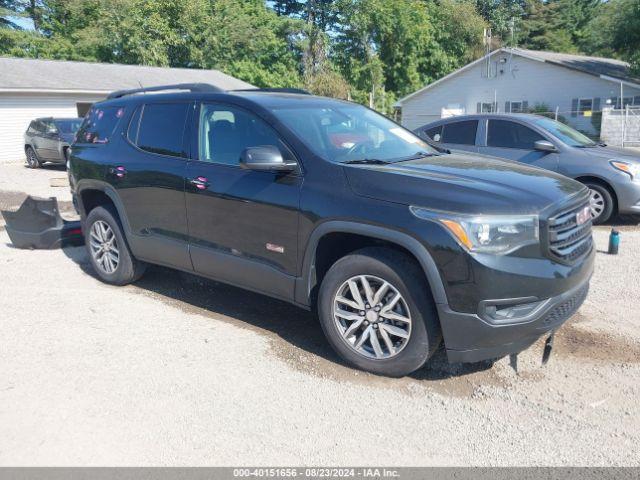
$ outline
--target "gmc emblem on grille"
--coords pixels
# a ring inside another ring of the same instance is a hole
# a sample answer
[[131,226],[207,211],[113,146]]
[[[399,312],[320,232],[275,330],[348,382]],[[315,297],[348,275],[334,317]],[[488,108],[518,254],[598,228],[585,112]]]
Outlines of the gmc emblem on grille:
[[591,216],[590,206],[586,206],[588,207],[585,207],[581,210],[577,212],[576,217],[576,221],[577,225],[581,225],[585,223],[590,220]]

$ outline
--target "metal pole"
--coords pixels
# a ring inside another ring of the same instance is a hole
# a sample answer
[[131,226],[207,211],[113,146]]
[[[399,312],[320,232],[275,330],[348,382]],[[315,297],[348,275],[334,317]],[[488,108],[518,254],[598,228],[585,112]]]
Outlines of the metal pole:
[[628,120],[628,104],[625,109],[624,114],[622,117],[623,118],[622,135],[622,148],[626,147],[625,146],[626,129],[626,125]]
[[559,106],[556,106],[555,113],[555,120],[558,121],[559,111]]

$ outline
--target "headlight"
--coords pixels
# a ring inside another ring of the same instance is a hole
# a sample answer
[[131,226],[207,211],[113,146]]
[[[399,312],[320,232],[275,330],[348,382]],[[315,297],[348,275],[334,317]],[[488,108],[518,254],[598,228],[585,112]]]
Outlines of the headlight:
[[499,254],[503,255],[511,252],[526,245],[539,243],[539,224],[537,215],[520,215],[472,216],[460,215],[442,212],[435,212],[418,207],[411,206],[410,210],[417,217],[438,222],[443,225],[462,246],[472,252]]
[[630,175],[632,179],[640,177],[640,165],[638,164],[612,160],[611,159],[610,163],[614,168]]

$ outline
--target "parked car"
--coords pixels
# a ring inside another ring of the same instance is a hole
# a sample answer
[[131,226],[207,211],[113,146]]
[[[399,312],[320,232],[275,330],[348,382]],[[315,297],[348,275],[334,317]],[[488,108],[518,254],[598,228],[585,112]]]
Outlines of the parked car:
[[414,131],[424,138],[429,138],[446,148],[461,150],[508,159],[555,171],[583,183],[590,189],[591,215],[595,224],[604,223],[616,214],[640,214],[640,156],[627,149],[616,148],[595,142],[569,126],[546,117],[528,114],[480,114],[447,118],[422,126]]
[[227,92],[203,85],[165,86],[174,93],[158,93],[159,88],[117,92],[92,108],[79,131],[70,156],[70,187],[80,214],[90,260],[98,276],[108,284],[123,285],[137,280],[150,262],[218,280],[316,310],[329,343],[351,365],[380,374],[400,377],[422,367],[443,340],[450,362],[473,362],[519,352],[543,335],[555,331],[579,308],[586,296],[594,262],[588,189],[579,183],[552,172],[474,154],[447,154],[436,151],[409,131],[372,110],[349,102],[297,93],[258,90]]
[[62,164],[66,163],[67,159],[67,152],[73,140],[75,135],[83,120],[82,118],[39,118],[32,121],[24,135],[25,151],[27,166],[31,168],[38,168],[47,162]]

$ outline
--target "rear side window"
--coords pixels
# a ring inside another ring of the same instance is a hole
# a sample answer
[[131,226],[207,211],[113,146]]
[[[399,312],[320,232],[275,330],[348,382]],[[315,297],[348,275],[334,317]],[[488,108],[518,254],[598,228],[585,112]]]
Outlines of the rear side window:
[[[141,112],[141,116],[135,143],[141,149],[153,153],[178,157],[186,157],[183,138],[189,103],[167,103],[165,104],[145,104]],[[129,129],[129,138],[136,133],[132,129],[135,122],[135,114]]]
[[441,141],[443,125],[440,125],[435,127],[428,129],[424,132],[428,137],[434,141],[439,142]]
[[103,144],[108,142],[112,135],[116,127],[119,120],[124,115],[124,108],[116,106],[109,106],[105,107],[93,107],[88,113],[82,125],[78,131],[76,139],[78,143],[84,143]]
[[445,124],[443,129],[441,142],[466,145],[475,145],[476,135],[478,124],[478,120],[471,120],[467,121],[463,121]]
[[495,147],[521,149],[528,149],[533,150],[535,141],[544,140],[542,136],[533,130],[521,124],[504,120],[489,120],[488,124],[487,141],[487,145],[491,147]]

